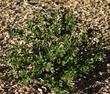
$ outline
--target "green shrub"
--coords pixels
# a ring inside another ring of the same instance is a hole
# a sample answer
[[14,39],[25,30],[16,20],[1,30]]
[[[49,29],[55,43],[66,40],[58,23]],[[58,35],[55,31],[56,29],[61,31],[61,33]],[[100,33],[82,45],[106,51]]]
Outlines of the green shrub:
[[10,34],[12,34],[13,38],[19,38],[20,41],[24,41],[23,43],[19,44],[19,42],[15,42],[15,43],[11,45],[10,51],[7,54],[7,62],[11,68],[11,70],[12,76],[9,76],[17,80],[20,80],[27,83],[32,83],[32,79],[37,78],[41,78],[43,79],[42,84],[43,84],[47,85],[50,89],[54,91],[58,94],[67,94],[67,92],[72,92],[74,88],[73,81],[84,74],[86,74],[93,70],[95,67],[94,65],[102,58],[101,49],[101,48],[100,44],[96,42],[92,44],[92,37],[89,37],[87,33],[79,33],[76,35],[73,34],[78,33],[75,30],[76,19],[71,12],[67,10],[63,11],[55,10],[48,14],[44,14],[44,13],[39,14],[33,19],[29,19],[26,23],[27,29],[26,27],[26,32],[19,31],[15,29],[10,29]]

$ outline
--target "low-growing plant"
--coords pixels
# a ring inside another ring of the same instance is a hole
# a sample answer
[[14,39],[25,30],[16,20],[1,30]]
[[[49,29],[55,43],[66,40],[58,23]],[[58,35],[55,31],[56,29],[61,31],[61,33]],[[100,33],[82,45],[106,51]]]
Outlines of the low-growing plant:
[[[12,44],[10,49],[8,53],[7,54],[7,63],[11,68],[10,72],[11,71],[12,75],[11,77],[17,80],[20,80],[27,83],[32,83],[32,79],[40,78],[43,79],[42,84],[45,85],[58,94],[66,94],[72,92],[73,92],[74,87],[73,82],[73,81],[78,79],[77,78],[86,74],[93,70],[96,67],[94,66],[102,57],[101,50],[101,46],[100,44],[96,42],[92,43],[92,37],[89,37],[87,33],[79,33],[76,35],[74,35],[75,31],[77,33],[75,29],[76,19],[71,12],[71,11],[66,10],[62,11],[58,10],[56,10],[47,14],[43,13],[37,14],[35,18],[34,19],[30,19],[26,21],[26,32],[19,31],[15,29],[10,29],[10,34],[12,34],[13,38],[17,36],[18,37],[20,41]],[[22,43],[18,43],[21,41],[25,41]]]

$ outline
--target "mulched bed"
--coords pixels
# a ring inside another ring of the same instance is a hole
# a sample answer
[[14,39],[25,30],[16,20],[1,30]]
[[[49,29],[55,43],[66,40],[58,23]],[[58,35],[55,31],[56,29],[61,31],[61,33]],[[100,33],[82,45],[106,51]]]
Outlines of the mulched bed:
[[[53,9],[62,7],[71,8],[71,9],[76,17],[78,18],[77,29],[78,31],[85,32],[91,32],[96,36],[96,40],[98,40],[104,45],[105,53],[107,57],[108,60],[104,62],[103,68],[101,67],[102,68],[98,67],[102,70],[97,70],[97,72],[84,78],[82,78],[82,82],[78,83],[78,94],[110,94],[110,0],[0,0],[0,58],[3,56],[8,49],[8,47],[11,41],[9,34],[6,32],[5,32],[9,27],[13,27],[17,28],[21,30],[25,30],[24,25],[25,25],[24,21],[28,18],[33,18],[37,10],[43,9],[45,11],[50,11]],[[39,87],[36,88],[32,86],[25,86],[14,83],[10,83],[6,81],[2,80],[0,80],[0,94],[47,94],[47,92],[45,93],[38,93],[41,91],[43,92],[42,89],[38,89]],[[2,69],[4,65],[2,66],[1,59],[0,61],[0,70]]]
[[35,82],[31,85],[26,85],[28,86],[20,84],[12,82],[9,83],[9,82],[2,80],[0,80],[0,94],[51,94],[49,90],[48,91],[48,87],[47,89],[44,85],[43,87],[40,83],[37,82],[39,81],[33,81]]

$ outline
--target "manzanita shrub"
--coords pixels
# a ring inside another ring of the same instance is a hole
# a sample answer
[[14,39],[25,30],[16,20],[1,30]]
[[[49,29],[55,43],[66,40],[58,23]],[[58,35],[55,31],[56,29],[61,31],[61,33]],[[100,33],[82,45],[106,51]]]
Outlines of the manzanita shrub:
[[23,32],[18,30],[14,28],[10,29],[9,32],[12,36],[14,40],[15,38],[17,41],[12,43],[10,49],[6,55],[7,59],[7,63],[10,67],[10,71],[11,75],[7,74],[6,76],[16,80],[28,83],[32,83],[32,80],[37,78],[41,78],[42,79],[41,83],[46,86],[57,94],[67,94],[74,91],[74,86],[73,81],[77,80],[77,78],[83,76],[83,75],[88,73],[94,69],[95,68],[95,64],[102,59],[101,48],[102,50],[100,43],[94,41],[93,43],[93,38],[91,37],[86,33],[78,33],[75,28],[76,20],[74,16],[71,11],[65,9],[65,10],[61,11],[59,10],[55,10],[48,13],[38,13],[34,19],[28,19],[26,22],[26,30]]

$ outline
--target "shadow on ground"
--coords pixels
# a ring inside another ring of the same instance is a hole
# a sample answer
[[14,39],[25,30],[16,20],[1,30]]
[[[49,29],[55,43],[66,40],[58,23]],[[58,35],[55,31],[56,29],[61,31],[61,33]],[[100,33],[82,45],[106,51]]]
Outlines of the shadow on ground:
[[[95,72],[93,72],[87,75],[86,74],[84,78],[82,78],[82,80],[78,83],[77,84],[77,88],[78,90],[84,92],[79,94],[100,94],[98,93],[102,86],[103,88],[104,84],[104,81],[108,78],[110,77],[110,73],[107,72],[108,69],[107,64],[110,64],[110,50],[104,50],[104,52],[106,55],[106,60],[105,58],[104,62],[99,62],[96,66]],[[100,84],[96,84],[96,82],[102,82]],[[110,71],[110,68],[109,69]],[[103,74],[100,74],[101,73]]]

